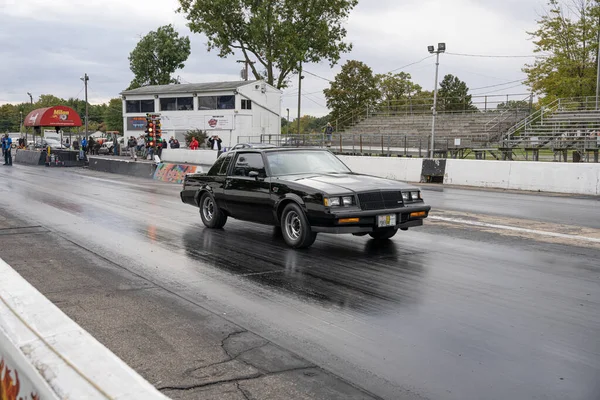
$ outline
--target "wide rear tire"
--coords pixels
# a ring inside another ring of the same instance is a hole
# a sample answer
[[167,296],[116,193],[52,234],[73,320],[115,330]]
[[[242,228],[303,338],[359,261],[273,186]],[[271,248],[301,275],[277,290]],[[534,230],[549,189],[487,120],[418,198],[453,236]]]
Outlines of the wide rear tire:
[[219,209],[213,197],[210,193],[205,192],[200,199],[199,206],[200,214],[202,221],[206,227],[213,229],[219,229],[223,228],[227,221],[227,215],[223,213],[223,211]]
[[398,230],[399,229],[393,228],[386,228],[388,229],[372,232],[368,234],[374,239],[379,240],[386,240],[391,238],[397,234]]
[[312,232],[309,222],[303,210],[296,203],[290,203],[284,208],[281,219],[281,229],[284,240],[290,247],[298,249],[310,247],[316,239],[317,233]]

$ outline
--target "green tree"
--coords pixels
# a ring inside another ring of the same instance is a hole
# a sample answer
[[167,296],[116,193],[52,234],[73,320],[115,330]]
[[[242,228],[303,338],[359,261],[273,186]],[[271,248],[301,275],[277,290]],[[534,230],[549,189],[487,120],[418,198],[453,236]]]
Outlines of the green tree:
[[438,92],[438,100],[437,107],[438,111],[459,111],[478,110],[472,103],[472,96],[468,94],[469,89],[465,82],[462,81],[458,78],[448,73],[440,84],[440,88]]
[[600,15],[600,7],[597,1],[583,0],[571,1],[564,6],[557,0],[550,0],[548,4],[549,10],[537,21],[538,29],[530,34],[536,47],[534,52],[541,55],[533,64],[527,64],[523,70],[527,75],[527,83],[535,93],[544,95],[544,101],[549,102],[557,98],[572,97],[594,96],[596,88],[596,72],[598,45],[598,23]]
[[510,100],[507,102],[503,102],[498,104],[497,106],[497,110],[502,110],[500,111],[509,110],[513,110],[517,109],[522,110],[528,110],[530,109],[530,105],[529,101],[523,100]]
[[381,108],[391,111],[407,111],[410,107],[410,100],[418,93],[422,91],[421,86],[412,82],[410,74],[403,72],[395,74],[390,73],[386,74],[379,74],[375,76],[377,82],[377,86],[381,94],[382,101]]
[[352,46],[344,41],[346,35],[345,22],[358,0],[194,0],[179,0],[180,6],[178,11],[185,14],[192,32],[201,33],[207,36],[208,40],[207,44],[209,51],[215,49],[219,51],[219,56],[225,58],[238,52],[250,64],[252,73],[256,79],[264,79],[268,83],[278,88],[286,88],[288,75],[299,71],[300,63],[317,63],[323,60],[329,61],[332,66],[338,62],[341,54],[350,51]]
[[120,133],[124,133],[123,119],[122,104],[122,100],[118,98],[112,98],[109,102],[104,112],[104,117],[103,119],[107,130],[112,131],[119,131]]
[[134,78],[129,87],[129,89],[150,85],[165,85],[178,82],[171,75],[178,69],[184,68],[184,63],[188,58],[191,52],[190,39],[186,36],[180,36],[171,24],[159,27],[156,31],[150,32],[140,40],[129,56],[130,68],[134,75]]
[[338,130],[356,121],[359,116],[364,116],[368,107],[375,105],[381,98],[380,92],[377,88],[377,82],[370,67],[360,61],[350,60],[343,66],[341,71],[330,84],[330,88],[324,90],[328,108],[331,110],[331,116],[333,120],[337,120],[338,126]]

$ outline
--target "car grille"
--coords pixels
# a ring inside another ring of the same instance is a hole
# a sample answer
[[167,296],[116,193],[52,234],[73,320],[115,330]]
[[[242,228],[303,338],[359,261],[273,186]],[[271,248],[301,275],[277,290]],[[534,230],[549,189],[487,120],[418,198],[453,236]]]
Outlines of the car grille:
[[361,209],[365,211],[370,210],[391,209],[401,207],[403,206],[402,195],[400,191],[379,191],[375,192],[359,193],[358,197]]

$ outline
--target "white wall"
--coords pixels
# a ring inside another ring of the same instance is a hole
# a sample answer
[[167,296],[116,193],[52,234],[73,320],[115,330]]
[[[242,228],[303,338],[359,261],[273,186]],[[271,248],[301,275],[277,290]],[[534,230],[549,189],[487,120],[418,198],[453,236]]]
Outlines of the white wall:
[[[252,101],[252,112],[253,118],[252,125],[249,130],[246,126],[246,131],[240,136],[259,136],[263,134],[281,134],[281,91],[268,85],[264,85],[260,82],[255,82],[238,88],[241,107],[241,99],[245,98]],[[246,110],[240,110],[241,113]]]
[[349,156],[339,156],[340,159],[354,172],[403,181],[415,182],[419,182],[421,178],[422,166],[422,159],[387,157],[371,157]]
[[207,166],[212,166],[217,158],[217,151],[211,150],[196,150],[174,149],[163,149],[162,154],[161,161],[168,163],[200,165]]
[[[4,359],[10,369],[18,372],[22,387],[20,397],[29,398],[32,390],[44,400],[73,399],[88,399],[92,400],[112,398],[168,400],[160,392],[68,317],[0,258],[0,335],[0,358]],[[97,388],[101,388],[108,396],[103,395]]]
[[513,162],[505,161],[464,160],[447,159],[446,163],[446,167],[444,179],[444,184],[455,185],[475,186],[477,187],[509,189],[509,178],[511,169]]

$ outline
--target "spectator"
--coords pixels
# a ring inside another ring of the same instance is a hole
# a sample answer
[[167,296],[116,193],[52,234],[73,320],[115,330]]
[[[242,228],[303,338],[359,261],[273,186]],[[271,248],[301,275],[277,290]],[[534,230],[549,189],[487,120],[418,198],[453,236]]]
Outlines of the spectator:
[[84,137],[81,141],[82,151],[85,153],[87,153],[88,147],[88,143],[86,138]]
[[130,155],[134,160],[135,161],[137,161],[137,154],[136,152],[137,142],[134,136],[131,136],[127,143]]
[[221,145],[222,141],[219,137],[218,135],[215,135],[208,139],[209,148],[214,150],[221,151]]
[[4,165],[12,166],[12,140],[8,134],[6,134],[2,141],[2,147],[4,152],[5,158],[5,163]]
[[199,143],[195,137],[193,137],[191,142],[190,143],[190,147],[189,145],[190,150],[197,150],[199,146]]
[[180,148],[180,144],[178,140],[176,139],[175,138],[171,144],[171,148],[176,149]]
[[331,123],[328,122],[326,127],[325,130],[326,137],[327,143],[327,147],[331,147],[332,137],[333,132],[334,130],[331,124]]

